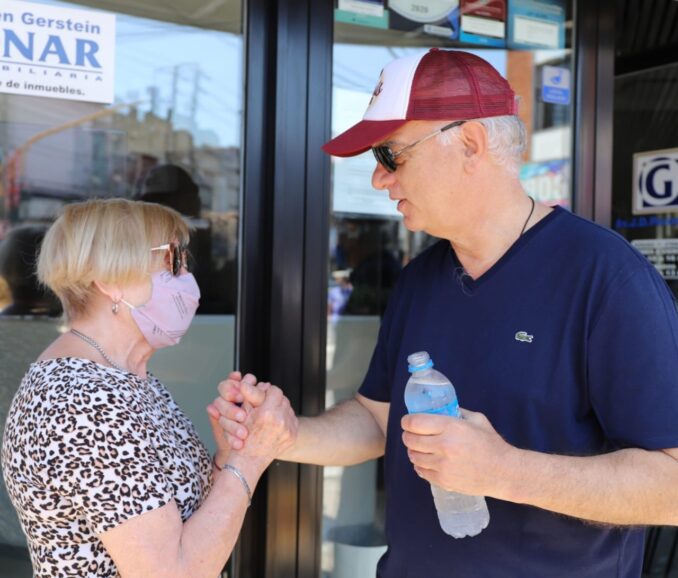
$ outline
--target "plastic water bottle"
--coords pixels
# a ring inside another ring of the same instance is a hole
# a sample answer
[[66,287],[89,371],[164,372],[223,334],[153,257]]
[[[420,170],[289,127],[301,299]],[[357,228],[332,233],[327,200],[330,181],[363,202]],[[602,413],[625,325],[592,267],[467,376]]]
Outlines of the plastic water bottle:
[[[445,415],[461,418],[458,401],[454,387],[446,376],[433,368],[433,362],[427,352],[423,351],[408,355],[409,372],[412,374],[405,387],[405,402],[409,413],[428,413]],[[447,491],[432,484],[431,488],[440,524],[444,532],[456,538],[478,535],[489,524],[489,513],[483,496],[471,496]]]

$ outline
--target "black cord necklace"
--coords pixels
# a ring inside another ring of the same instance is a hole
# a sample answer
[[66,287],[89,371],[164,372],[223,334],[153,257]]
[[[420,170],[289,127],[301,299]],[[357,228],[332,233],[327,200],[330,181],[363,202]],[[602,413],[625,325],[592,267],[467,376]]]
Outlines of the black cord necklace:
[[[473,281],[473,278],[468,273],[462,265],[454,269],[455,276],[461,287],[463,292],[469,296],[473,294],[473,291],[467,287],[465,280],[467,278]],[[531,202],[531,209],[524,223],[520,233],[519,238],[523,235],[532,216],[536,205],[535,201],[532,197],[527,195]],[[454,253],[454,247],[450,242],[450,250]],[[458,260],[458,257],[454,257]]]
[[530,196],[528,196],[531,202],[531,208],[527,218],[521,230],[519,237],[523,235],[527,226],[528,223],[533,214],[535,207],[535,203],[534,199]]

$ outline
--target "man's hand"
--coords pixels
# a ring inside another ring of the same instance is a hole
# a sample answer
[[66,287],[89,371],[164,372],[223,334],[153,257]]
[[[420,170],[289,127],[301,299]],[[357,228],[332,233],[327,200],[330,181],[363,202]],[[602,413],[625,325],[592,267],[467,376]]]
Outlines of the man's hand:
[[[245,428],[247,435],[247,439],[242,448],[232,452],[232,457],[238,456],[247,460],[257,460],[267,464],[271,462],[293,445],[296,439],[298,426],[298,421],[288,399],[279,388],[270,384],[259,384],[265,387],[254,386],[257,390],[257,403],[261,398],[261,403],[249,407],[245,421],[239,427]],[[223,416],[219,421],[222,425]],[[247,400],[243,405],[249,405]]]
[[219,447],[218,456],[221,463],[230,456],[265,458],[270,461],[293,444],[297,434],[298,421],[287,399],[279,388],[267,382],[257,383],[255,375],[247,374],[242,378],[240,372],[232,372],[227,379],[221,382],[218,387],[220,395],[207,409],[215,438]]
[[516,458],[515,449],[501,438],[484,415],[466,410],[462,410],[463,420],[446,416],[426,414],[410,414],[403,417],[401,422],[404,432],[401,438],[408,449],[408,455],[418,474],[431,483],[448,490],[470,495],[477,495],[499,497],[502,493],[501,488],[512,478],[505,476],[511,460]]
[[249,433],[246,421],[252,410],[263,404],[268,390],[272,387],[270,383],[266,382],[257,383],[256,376],[247,373],[243,378],[240,372],[232,372],[227,379],[219,383],[218,388],[220,395],[207,409],[216,439],[220,449],[222,448],[221,443],[225,449],[241,450]]

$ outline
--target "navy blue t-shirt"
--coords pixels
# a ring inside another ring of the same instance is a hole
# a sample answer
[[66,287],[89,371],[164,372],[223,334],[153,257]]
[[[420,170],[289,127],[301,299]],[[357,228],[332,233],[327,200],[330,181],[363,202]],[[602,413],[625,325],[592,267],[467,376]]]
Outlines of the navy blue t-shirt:
[[440,241],[411,262],[402,273],[383,319],[378,342],[360,393],[373,400],[390,403],[385,460],[387,553],[379,563],[379,578],[558,578],[635,578],[640,577],[644,534],[642,529],[603,527],[536,508],[488,498],[489,527],[476,537],[456,540],[443,533],[439,526],[428,482],[416,476],[401,439],[401,418],[406,412],[403,396],[408,377],[406,356],[421,349],[429,352],[437,368],[453,381],[462,407],[484,413],[506,441],[520,448],[550,453],[587,456],[629,447],[656,449],[678,447],[678,316],[670,289],[649,262],[619,235],[558,208],[525,233],[490,270],[476,280],[460,275],[462,269],[448,241]]

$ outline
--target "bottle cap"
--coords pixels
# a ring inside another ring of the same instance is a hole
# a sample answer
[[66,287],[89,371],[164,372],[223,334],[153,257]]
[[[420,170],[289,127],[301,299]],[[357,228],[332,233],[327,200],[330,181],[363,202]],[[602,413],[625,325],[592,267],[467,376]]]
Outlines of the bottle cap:
[[429,354],[425,351],[421,351],[409,355],[407,359],[408,361],[408,370],[410,373],[431,368],[434,366],[433,362],[430,358]]
[[435,365],[434,364],[432,360],[429,360],[428,362],[422,365],[416,366],[408,365],[408,370],[410,373],[431,368]]

